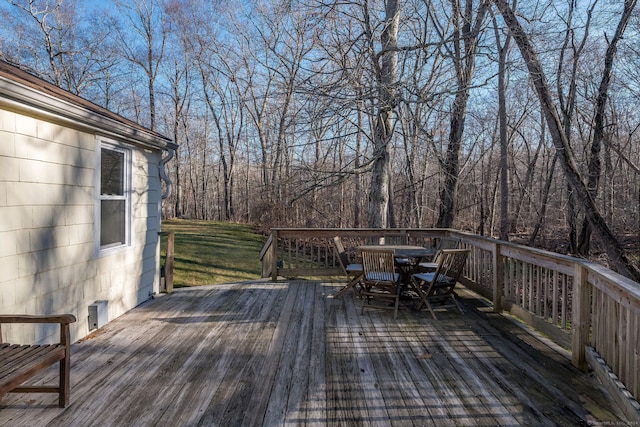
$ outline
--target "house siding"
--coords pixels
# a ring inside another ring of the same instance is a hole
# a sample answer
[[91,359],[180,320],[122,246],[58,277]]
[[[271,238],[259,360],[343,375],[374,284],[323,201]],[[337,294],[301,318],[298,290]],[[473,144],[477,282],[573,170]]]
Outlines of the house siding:
[[[143,302],[159,288],[159,243],[161,183],[157,173],[162,153],[160,149],[142,148],[125,139],[117,140],[134,146],[132,154],[132,183],[133,187],[131,237],[131,246],[98,257],[95,252],[94,219],[95,187],[94,179],[95,165],[96,133],[79,126],[74,128],[20,112],[0,108],[0,272],[0,314],[39,314],[72,313],[79,319],[72,326],[72,339],[76,340],[89,334],[88,306],[98,300],[108,300],[108,316],[111,320]],[[57,326],[3,325],[2,338],[7,342],[43,343],[58,340]]]

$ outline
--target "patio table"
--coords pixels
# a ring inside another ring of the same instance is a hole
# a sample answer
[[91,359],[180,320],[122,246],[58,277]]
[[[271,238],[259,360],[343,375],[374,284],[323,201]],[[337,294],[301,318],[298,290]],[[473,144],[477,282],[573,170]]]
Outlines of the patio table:
[[403,284],[407,284],[418,265],[424,258],[431,259],[435,253],[435,249],[414,245],[364,245],[358,247],[358,251],[367,250],[384,249],[393,250],[396,260],[396,264],[401,275],[401,280]]
[[431,248],[426,248],[421,246],[413,245],[366,245],[362,246],[358,246],[358,250],[363,251],[361,250],[384,249],[393,250],[396,258],[411,258],[420,259],[424,258],[431,257],[435,254],[435,250]]

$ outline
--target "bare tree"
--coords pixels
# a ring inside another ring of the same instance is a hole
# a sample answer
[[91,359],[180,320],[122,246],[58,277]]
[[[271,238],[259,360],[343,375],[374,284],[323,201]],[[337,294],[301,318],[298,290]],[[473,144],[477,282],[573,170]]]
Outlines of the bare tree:
[[[604,69],[596,97],[593,130],[593,135],[589,155],[587,188],[594,201],[598,194],[600,178],[602,172],[601,159],[601,150],[605,129],[605,111],[609,95],[609,89],[611,82],[613,71],[613,65],[618,49],[618,44],[622,39],[627,26],[637,3],[637,0],[626,0],[624,3],[624,8],[619,22],[613,37],[608,43],[604,59]],[[588,255],[590,248],[590,244],[592,229],[589,221],[585,218],[583,222],[577,248],[579,253],[583,255]]]
[[[587,20],[584,26],[584,32],[581,40],[576,40],[576,32],[574,28],[574,15],[578,6],[574,0],[569,2],[565,21],[566,29],[557,66],[556,82],[558,95],[558,103],[565,134],[570,148],[572,144],[572,134],[571,130],[574,123],[574,118],[577,107],[578,89],[578,72],[581,59],[588,39],[593,12],[599,0],[596,0],[587,11]],[[569,252],[575,253],[577,249],[577,234],[576,221],[577,215],[576,196],[569,185],[568,190],[568,203],[567,222],[569,230]],[[568,70],[568,89],[564,89],[563,79],[565,75],[564,70]]]
[[[488,1],[480,0],[474,13],[474,0],[467,0],[463,6],[459,0],[452,0],[452,20],[453,30],[452,45],[450,52],[456,75],[456,83],[454,99],[452,105],[448,144],[444,164],[444,182],[440,196],[440,207],[437,226],[447,228],[453,226],[459,167],[459,158],[462,145],[467,107],[474,72],[480,34],[488,8]],[[434,25],[442,25],[438,21],[434,19]],[[442,39],[446,38],[442,29]]]
[[378,88],[378,109],[375,120],[375,126],[373,138],[373,165],[371,175],[368,216],[368,226],[382,228],[387,227],[388,215],[389,191],[389,144],[393,131],[394,111],[398,104],[397,95],[397,82],[398,38],[399,15],[400,9],[399,0],[385,0],[385,16],[380,37],[381,51],[377,53],[373,50],[374,36],[374,30],[370,24],[369,15],[370,11],[365,9],[364,13],[366,26],[367,39],[371,45],[371,54],[375,55],[374,62],[376,68],[375,72]]
[[[498,112],[500,147],[500,239],[507,241],[509,240],[510,222],[509,199],[509,183],[508,150],[509,146],[508,123],[506,100],[506,95],[508,78],[507,73],[507,59],[510,47],[511,37],[509,33],[505,38],[504,44],[502,44],[500,31],[496,21],[495,16],[492,16],[496,41],[496,47],[498,51]],[[514,0],[511,8],[515,10],[517,1]]]
[[149,103],[149,125],[152,130],[156,130],[156,93],[155,84],[160,71],[160,66],[164,56],[167,37],[167,29],[165,23],[165,16],[162,8],[158,5],[157,0],[139,0],[129,1],[115,0],[118,7],[122,13],[126,22],[118,31],[121,49],[125,58],[133,64],[137,65],[144,71],[147,81],[147,87]]
[[100,76],[106,74],[113,65],[113,58],[109,55],[110,51],[106,35],[107,25],[97,25],[86,15],[79,14],[77,3],[67,0],[44,1],[30,0],[5,0],[11,7],[2,11],[2,17],[6,29],[12,35],[0,45],[0,58],[13,63],[75,94],[87,96],[94,88]]
[[173,33],[176,38],[175,46],[177,51],[170,55],[171,61],[167,61],[167,79],[169,83],[168,95],[172,102],[171,123],[170,127],[173,137],[173,141],[178,145],[173,163],[173,175],[172,179],[174,188],[173,194],[172,213],[169,217],[182,217],[184,212],[183,201],[183,188],[181,163],[182,159],[180,146],[187,132],[188,124],[188,111],[190,104],[190,81],[189,62],[191,51],[188,41],[188,35],[181,31],[184,27],[179,11],[180,4],[167,1],[167,13],[177,27]]
[[560,162],[570,186],[576,193],[591,226],[610,256],[612,261],[621,273],[626,275],[637,281],[640,280],[640,270],[628,257],[617,239],[609,228],[596,205],[587,187],[581,178],[561,120],[550,92],[545,74],[530,39],[526,34],[506,0],[494,0],[519,48],[521,54],[526,64],[529,74],[537,93]]
[[[301,182],[297,194],[293,199],[295,203],[310,194],[317,199],[319,190],[324,190],[325,197],[333,198],[337,193],[331,188],[338,186],[340,193],[344,195],[338,202],[341,207],[339,217],[333,225],[343,224],[357,227],[363,222],[362,208],[366,191],[363,184],[364,174],[371,170],[371,162],[364,159],[363,153],[368,150],[371,139],[371,119],[374,115],[374,94],[370,61],[370,45],[363,35],[365,26],[362,16],[362,5],[354,1],[335,7],[329,4],[311,11],[320,17],[313,32],[315,56],[324,58],[323,62],[313,68],[315,72],[304,79],[298,89],[306,104],[313,109],[307,113],[315,150],[324,147],[323,161],[312,165],[305,161],[304,172],[310,176]],[[323,136],[321,141],[317,136],[315,122],[322,122]],[[334,164],[328,169],[326,161],[332,157]]]

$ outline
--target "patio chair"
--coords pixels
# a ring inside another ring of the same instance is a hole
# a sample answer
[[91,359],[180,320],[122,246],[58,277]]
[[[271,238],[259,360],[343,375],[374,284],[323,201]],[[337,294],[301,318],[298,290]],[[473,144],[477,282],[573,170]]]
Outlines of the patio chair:
[[371,308],[394,309],[394,319],[397,318],[400,292],[399,287],[399,283],[400,275],[395,271],[394,251],[382,247],[379,249],[369,249],[361,251],[364,274],[362,281],[363,290],[362,293],[362,306],[361,313],[364,313],[364,308]]
[[384,241],[384,245],[408,245],[408,234],[403,232],[396,232],[392,233],[384,233],[383,235]]
[[443,250],[448,249],[457,249],[460,243],[460,239],[453,239],[444,237],[440,239],[433,258],[433,261],[429,262],[423,262],[419,263],[417,267],[418,271],[427,273],[433,271],[437,268],[440,255]]
[[341,267],[348,281],[347,285],[345,286],[332,297],[337,298],[353,287],[359,295],[361,291],[357,285],[358,285],[362,278],[363,274],[363,268],[362,264],[352,263],[350,260],[349,256],[344,247],[340,237],[336,236],[333,239],[334,249]]
[[470,250],[466,249],[445,249],[441,251],[435,271],[427,273],[418,273],[413,275],[410,285],[416,292],[419,298],[418,311],[425,305],[434,319],[438,320],[433,308],[436,304],[439,308],[455,307],[462,315],[463,311],[456,299],[455,287],[465,265]]

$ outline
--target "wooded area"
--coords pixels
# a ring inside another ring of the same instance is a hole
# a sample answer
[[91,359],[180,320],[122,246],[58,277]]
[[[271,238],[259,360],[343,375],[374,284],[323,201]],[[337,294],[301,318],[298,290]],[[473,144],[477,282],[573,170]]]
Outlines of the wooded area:
[[0,32],[0,59],[14,63],[66,89],[173,138],[181,147],[166,167],[175,187],[163,206],[163,216],[248,222],[263,227],[449,227],[526,243],[560,252],[594,257],[637,280],[640,219],[639,76],[637,69],[640,22],[635,0],[608,2],[600,0],[541,0],[518,3],[514,0],[290,0],[209,2],[204,0],[113,0],[77,2],[69,0],[3,0],[0,9],[4,24]]

